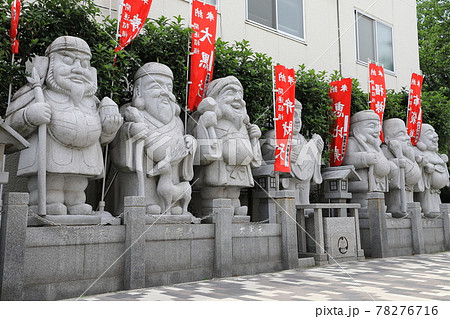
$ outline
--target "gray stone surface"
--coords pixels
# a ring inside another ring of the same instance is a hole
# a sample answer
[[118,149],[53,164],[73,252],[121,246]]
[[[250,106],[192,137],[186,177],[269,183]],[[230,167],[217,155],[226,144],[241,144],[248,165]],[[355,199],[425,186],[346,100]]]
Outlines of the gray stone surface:
[[31,146],[20,153],[17,175],[28,177],[28,188],[30,192],[30,208],[41,215],[93,215],[92,207],[86,203],[85,189],[88,185],[88,178],[100,178],[104,172],[102,151],[101,146],[111,142],[123,121],[116,104],[106,96],[100,103],[95,95],[97,87],[97,71],[89,65],[92,55],[88,44],[82,39],[70,36],[62,36],[53,41],[46,50],[45,57],[35,57],[31,77],[27,78],[29,83],[20,89],[14,96],[6,112],[6,122],[29,141]]
[[282,257],[283,269],[290,269],[298,267],[298,249],[297,236],[296,213],[295,196],[292,191],[280,191],[275,193],[276,208],[281,226],[282,238]]
[[443,221],[444,235],[444,244],[445,250],[450,250],[450,204],[441,204],[440,206],[440,210],[443,215],[442,217]]
[[126,198],[124,210],[124,222],[126,229],[126,236],[125,245],[126,249],[125,258],[125,264],[124,285],[125,289],[135,289],[145,287],[145,236],[144,232],[146,231],[145,222],[145,216],[146,212],[145,203],[145,198],[141,197],[136,197],[134,198]]
[[419,203],[408,203],[407,207],[407,211],[411,218],[411,228],[413,243],[413,254],[420,254],[425,253],[424,240],[424,231],[422,223],[422,218],[421,211]]
[[325,249],[329,255],[328,259],[329,261],[334,260],[338,261],[343,259],[350,260],[357,260],[357,249],[355,229],[355,217],[331,217],[323,219],[325,239]]
[[447,165],[448,161],[448,156],[445,154],[439,154],[438,136],[432,126],[428,124],[423,124],[420,137],[415,149],[415,154],[418,160],[417,160],[422,170],[422,182],[425,187],[423,191],[417,189],[415,195],[415,200],[420,202],[423,214],[427,217],[437,217],[440,213],[440,209],[439,205],[441,204],[440,189],[449,185],[449,173]]
[[224,206],[215,208],[214,209],[216,219],[215,224],[215,244],[214,267],[214,276],[219,278],[224,277],[228,277],[232,275],[233,250],[232,235],[232,218],[234,214],[234,210],[230,199],[227,206],[224,202]]
[[384,193],[379,192],[367,193],[368,204],[367,208],[369,219],[370,238],[371,246],[371,257],[376,258],[380,258],[387,257],[388,251],[388,242],[386,221],[384,197]]
[[25,275],[25,248],[28,207],[28,194],[24,193],[7,193],[4,197],[4,204],[0,232],[0,300],[22,300],[23,296]]
[[381,142],[379,135],[381,131],[380,120],[377,114],[372,110],[365,110],[355,113],[350,120],[350,133],[346,153],[343,162],[344,165],[353,165],[361,179],[360,181],[349,181],[348,188],[352,195],[351,202],[360,203],[361,205],[360,218],[369,218],[365,213],[367,209],[367,194],[371,192],[388,192],[388,183],[387,178],[390,171],[391,164],[386,158],[381,149]]
[[213,80],[208,86],[205,97],[199,105],[197,111],[192,114],[189,124],[189,132],[195,136],[199,143],[198,156],[196,160],[197,170],[194,179],[199,178],[200,194],[202,207],[207,209],[213,207],[211,200],[221,198],[227,198],[232,200],[231,204],[234,209],[234,215],[247,216],[248,207],[240,204],[240,193],[242,188],[253,187],[254,183],[251,168],[260,166],[262,159],[259,141],[261,132],[257,125],[250,123],[243,97],[243,86],[234,75]]
[[118,194],[115,199],[117,212],[123,211],[122,201],[125,196],[145,196],[147,212],[151,215],[165,214],[164,219],[170,219],[169,216],[188,216],[187,220],[188,224],[192,215],[188,210],[188,205],[191,199],[192,190],[189,182],[193,177],[193,163],[197,144],[193,136],[185,134],[184,126],[179,116],[181,111],[172,90],[173,82],[173,74],[170,68],[165,65],[155,62],[149,62],[140,67],[134,76],[133,93],[133,100],[121,107],[121,113],[124,117],[125,121],[111,147],[111,157],[112,161],[119,172],[116,182]]

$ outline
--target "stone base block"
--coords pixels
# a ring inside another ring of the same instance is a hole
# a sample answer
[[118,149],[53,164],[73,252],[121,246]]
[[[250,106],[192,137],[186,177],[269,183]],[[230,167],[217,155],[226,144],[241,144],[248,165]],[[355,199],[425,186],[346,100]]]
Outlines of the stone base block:
[[193,216],[187,215],[147,215],[146,218],[146,224],[192,224],[190,223],[198,224],[200,223],[200,219]]
[[[249,216],[232,216],[232,222],[233,224],[244,223],[249,223],[251,217]],[[217,217],[218,216],[214,215],[203,219],[203,223],[208,224],[215,224],[216,222]]]
[[303,268],[314,267],[315,265],[315,261],[313,257],[305,257],[303,258],[299,258],[298,261],[298,268]]
[[30,216],[28,218],[28,226],[49,226],[68,225],[77,226],[94,225],[101,224],[102,220],[102,217],[98,215],[46,215],[38,217]]

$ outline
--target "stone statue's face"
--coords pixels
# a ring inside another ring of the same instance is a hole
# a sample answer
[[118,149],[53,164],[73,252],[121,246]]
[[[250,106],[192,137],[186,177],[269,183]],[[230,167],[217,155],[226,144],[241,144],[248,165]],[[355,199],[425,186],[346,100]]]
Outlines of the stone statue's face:
[[235,84],[230,84],[224,88],[220,93],[217,99],[218,106],[222,111],[224,116],[229,119],[232,119],[236,117],[240,117],[246,114],[246,110],[245,108],[246,104],[243,98],[243,91],[241,87]]
[[173,118],[175,110],[174,106],[175,102],[175,97],[173,94],[173,85],[172,79],[168,76],[160,74],[151,74],[151,76],[145,76],[139,79],[138,88],[139,94],[143,99],[145,103],[145,108],[148,113],[159,120],[165,123],[169,122]]
[[403,121],[398,121],[398,125],[391,127],[389,131],[385,131],[385,139],[388,140],[395,140],[399,141],[403,143],[407,143],[411,141],[407,133],[406,127]]
[[438,136],[435,131],[434,128],[428,125],[423,125],[423,131],[422,129],[420,140],[426,145],[427,149],[428,150],[437,152],[438,150],[438,140],[439,140]]
[[368,143],[374,145],[380,142],[379,136],[381,131],[380,122],[376,120],[370,120],[366,121],[363,121],[359,123],[358,124],[358,128],[359,134],[363,135]]
[[66,50],[68,51],[60,51],[53,53],[54,64],[53,67],[53,74],[55,82],[60,88],[70,92],[76,87],[85,92],[89,91],[94,84],[95,86],[95,77],[90,66],[90,59],[89,55],[79,52]]

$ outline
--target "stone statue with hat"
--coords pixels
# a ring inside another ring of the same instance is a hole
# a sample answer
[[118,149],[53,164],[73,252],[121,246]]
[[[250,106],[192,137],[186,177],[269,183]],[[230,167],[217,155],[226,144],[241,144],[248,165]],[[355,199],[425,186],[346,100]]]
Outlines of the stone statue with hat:
[[[17,91],[6,113],[6,122],[30,142],[30,148],[21,151],[17,175],[29,177],[30,207],[31,211],[43,215],[53,216],[58,215],[94,215],[92,207],[86,203],[85,189],[88,185],[88,179],[102,178],[104,171],[103,156],[101,146],[112,141],[121,125],[123,120],[115,103],[106,97],[100,102],[95,95],[97,88],[97,71],[89,64],[92,56],[88,44],[80,38],[69,36],[62,36],[53,41],[47,49],[44,57],[35,58],[32,73],[32,77],[28,78],[29,83]],[[38,203],[43,199],[45,211],[38,211]],[[44,191],[39,187],[46,184]]]
[[118,213],[123,210],[123,197],[128,196],[144,196],[146,200],[147,214],[151,216],[163,215],[183,215],[190,223],[192,215],[188,210],[188,205],[191,199],[191,188],[189,182],[193,177],[193,163],[196,147],[196,140],[190,135],[184,134],[184,126],[179,116],[181,111],[173,92],[173,74],[170,68],[163,64],[151,62],[140,67],[134,77],[134,88],[132,102],[120,107],[125,121],[111,148],[111,160],[119,172],[116,184],[118,188],[117,209]]
[[395,165],[389,174],[389,191],[385,196],[385,200],[387,208],[387,213],[389,213],[395,218],[405,217],[407,214],[406,210],[407,204],[414,202],[413,197],[414,189],[423,189],[423,183],[421,183],[421,171],[415,159],[414,149],[413,149],[410,138],[407,133],[407,129],[403,120],[396,118],[384,120],[383,126],[384,140],[385,144],[382,145],[382,149],[387,159]]
[[353,165],[361,179],[360,181],[349,181],[349,191],[353,194],[351,202],[361,203],[360,218],[367,218],[367,193],[372,192],[382,192],[384,193],[388,191],[388,176],[391,170],[395,165],[386,158],[381,148],[381,142],[380,137],[381,129],[380,120],[377,114],[372,110],[366,110],[355,113],[350,120],[350,131],[347,149],[343,162],[344,165]]
[[239,197],[242,188],[253,187],[254,183],[251,168],[260,166],[262,159],[259,141],[261,132],[258,126],[250,123],[243,95],[243,88],[239,80],[234,75],[214,80],[207,86],[206,97],[199,105],[197,111],[193,114],[190,124],[190,130],[197,139],[199,144],[199,154],[198,158],[200,166],[196,166],[196,175],[199,179],[198,183],[201,188],[200,192],[203,214],[207,214],[213,206],[213,199],[230,199],[233,207],[235,216],[247,216],[248,206],[241,206]]
[[440,215],[440,206],[441,202],[440,193],[440,189],[449,185],[449,173],[447,165],[448,161],[448,155],[438,153],[439,147],[438,143],[439,138],[434,128],[429,124],[423,124],[418,142],[414,149],[417,161],[421,169],[422,174],[421,179],[424,187],[423,191],[416,188],[415,199],[420,202],[424,216],[430,218],[434,218]]
[[[302,105],[300,101],[295,100],[293,128],[292,146],[290,158],[291,162],[290,166],[291,170],[290,174],[292,178],[282,178],[281,183],[284,189],[291,189],[295,191],[296,201],[296,205],[311,204],[309,199],[311,183],[322,184],[321,165],[321,161],[324,144],[323,140],[318,134],[314,134],[310,140],[307,140],[300,132],[302,125],[301,115],[302,113]],[[271,130],[264,134],[265,140],[261,147],[264,161],[274,161],[276,144],[275,137],[275,130]]]

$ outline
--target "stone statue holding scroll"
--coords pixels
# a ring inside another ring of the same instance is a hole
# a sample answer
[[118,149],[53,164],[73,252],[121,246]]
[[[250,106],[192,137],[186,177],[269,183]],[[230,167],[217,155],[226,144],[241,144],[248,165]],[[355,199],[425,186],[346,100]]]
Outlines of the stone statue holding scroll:
[[440,210],[439,205],[441,204],[440,193],[440,189],[449,185],[449,174],[447,166],[448,160],[448,155],[438,153],[438,142],[439,138],[432,126],[428,124],[423,124],[422,126],[420,138],[415,148],[415,154],[422,171],[422,181],[424,186],[424,190],[416,189],[415,199],[420,202],[423,214],[427,217],[433,218],[440,214]]
[[406,216],[406,209],[407,203],[413,203],[413,199],[414,187],[423,189],[423,183],[419,183],[421,179],[421,171],[415,159],[414,149],[410,141],[404,121],[397,118],[384,120],[383,129],[385,143],[382,147],[384,153],[387,159],[391,161],[396,166],[390,171],[389,178],[389,191],[385,196],[387,208],[387,213],[391,213],[392,217],[397,218]]
[[164,214],[169,215],[187,215],[192,216],[188,209],[188,205],[191,199],[191,187],[189,182],[193,177],[193,163],[196,147],[196,140],[190,135],[185,135],[183,124],[179,116],[181,111],[173,93],[173,72],[165,65],[153,61],[142,66],[136,73],[134,77],[134,89],[132,102],[120,107],[125,121],[112,145],[111,152],[111,158],[115,167],[119,170],[117,184],[119,189],[118,204],[118,212],[123,210],[123,197],[128,196],[146,196],[147,214],[152,215]]
[[[38,184],[37,173],[39,164],[38,152],[46,143],[46,211],[47,215],[93,215],[92,207],[85,203],[86,197],[84,192],[88,184],[88,178],[101,178],[104,172],[103,156],[101,146],[113,140],[122,123],[122,118],[119,113],[117,105],[109,98],[105,98],[100,102],[95,95],[97,88],[97,76],[95,68],[90,66],[91,52],[87,43],[78,37],[62,36],[53,41],[46,51],[45,58],[41,57],[33,72],[33,78],[15,94],[6,114],[8,123],[31,143],[31,147],[21,152],[18,167],[18,175],[29,177],[28,187],[30,192],[30,209],[37,213],[38,195]],[[47,125],[44,140],[38,140],[38,127]]]
[[361,179],[360,181],[349,181],[349,190],[352,194],[352,202],[361,203],[361,209],[360,217],[366,217],[367,205],[367,192],[388,192],[388,175],[392,168],[395,169],[395,165],[386,158],[381,148],[380,132],[381,132],[380,120],[377,114],[372,110],[365,110],[356,113],[351,117],[350,124],[350,131],[347,149],[343,162],[344,165],[353,165]]
[[[291,189],[295,190],[297,205],[306,204],[310,203],[309,199],[311,182],[318,184],[322,183],[321,168],[321,157],[324,145],[322,138],[318,134],[314,134],[308,142],[300,132],[302,125],[301,115],[302,109],[302,104],[296,99],[295,104],[293,127],[292,150],[290,156],[291,163],[290,165],[292,178],[282,178],[281,183],[284,189]],[[261,146],[263,157],[265,161],[275,160],[275,150],[276,146],[275,135],[275,130],[270,130],[264,136],[266,139],[265,143]]]
[[231,199],[234,210],[234,215],[241,216],[247,216],[248,206],[241,206],[239,198],[241,188],[253,187],[254,183],[251,168],[260,166],[262,159],[259,141],[262,131],[254,124],[250,124],[246,109],[246,104],[243,98],[243,87],[237,78],[233,76],[213,80],[207,88],[206,97],[200,104],[191,121],[191,129],[199,143],[199,160],[201,165],[197,167],[199,180],[201,200],[204,211],[212,207],[212,200],[222,198]]

